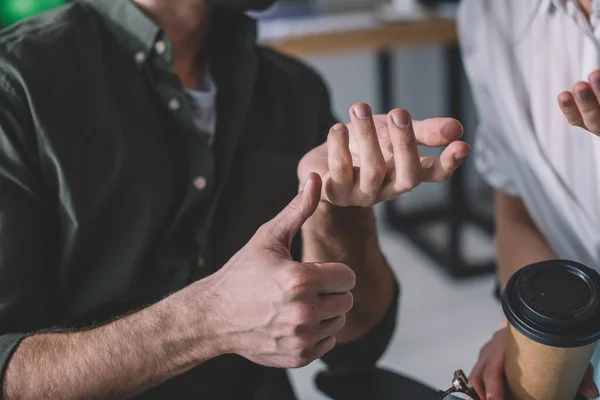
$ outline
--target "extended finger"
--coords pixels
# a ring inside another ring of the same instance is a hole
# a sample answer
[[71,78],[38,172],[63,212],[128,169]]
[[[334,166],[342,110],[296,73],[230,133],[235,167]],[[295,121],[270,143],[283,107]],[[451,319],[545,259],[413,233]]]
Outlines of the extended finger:
[[406,110],[400,109],[396,109],[389,113],[388,118],[388,129],[393,148],[394,160],[394,170],[389,183],[384,189],[382,193],[382,198],[391,199],[403,193],[412,189],[421,183],[421,166],[417,143],[410,114]]
[[565,91],[558,96],[558,100],[559,106],[562,112],[567,120],[572,126],[576,126],[585,128],[584,121],[571,92]]
[[456,170],[464,161],[470,153],[470,147],[467,143],[459,141],[451,143],[447,148],[445,148],[439,157],[430,156],[421,158],[421,163],[423,171],[422,180],[428,182],[443,182],[449,179]]
[[481,399],[485,399],[485,393],[486,395],[485,387],[483,379],[483,371],[484,363],[481,358],[480,358],[474,367],[469,377],[468,378],[469,382],[473,387]]
[[326,183],[325,188],[325,192],[328,199],[332,200],[337,199],[341,196],[346,196],[351,192],[354,185],[354,172],[351,153],[349,147],[349,132],[345,125],[340,123],[335,125],[330,131],[327,139],[328,159],[328,163],[330,178]]
[[595,134],[600,134],[600,105],[589,84],[585,82],[579,82],[573,86],[573,92],[577,106],[583,118],[586,129]]
[[458,140],[462,137],[464,130],[462,124],[455,119],[449,118],[432,118],[421,121],[414,121],[413,123],[416,140],[419,144],[432,147],[438,147],[448,145],[448,144]]
[[[438,147],[447,145],[452,142],[458,140],[462,137],[464,129],[462,125],[458,120],[451,118],[431,118],[422,121],[416,120],[413,121],[413,127],[418,144],[433,147]],[[377,114],[373,118],[377,127],[385,127],[387,123],[388,114]]]
[[382,153],[375,125],[372,116],[371,108],[366,104],[362,103],[358,103],[351,108],[350,114],[353,126],[355,130],[358,151],[360,158],[360,167],[359,188],[362,193],[372,197],[378,194],[386,175],[387,170],[385,160]]

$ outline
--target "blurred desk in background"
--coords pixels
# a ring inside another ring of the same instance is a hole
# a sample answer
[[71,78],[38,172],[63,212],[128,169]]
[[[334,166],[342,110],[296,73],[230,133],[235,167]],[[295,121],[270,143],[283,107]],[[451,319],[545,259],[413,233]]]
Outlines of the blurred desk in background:
[[[261,21],[259,25],[259,36],[262,43],[294,57],[305,58],[315,55],[326,55],[357,51],[372,51],[377,54],[379,74],[380,112],[385,113],[394,108],[392,54],[393,50],[406,46],[436,45],[445,48],[448,65],[446,78],[448,95],[447,104],[449,115],[463,121],[463,69],[458,43],[458,38],[455,20],[430,13],[423,13],[385,18],[385,14],[372,12],[358,12]],[[386,217],[388,222],[404,234],[418,247],[453,277],[460,278],[493,272],[495,268],[494,259],[470,263],[465,254],[465,228],[474,226],[491,238],[494,230],[492,218],[475,210],[470,206],[464,179],[463,168],[459,168],[450,181],[448,197],[441,206],[415,211],[400,210],[398,206],[401,200],[386,203]],[[445,224],[447,234],[443,244],[438,244],[428,232],[427,226]]]
[[315,55],[369,50],[378,52],[390,50],[404,46],[428,45],[455,46],[458,40],[454,21],[448,19],[434,18],[428,18],[398,22],[391,22],[381,21],[375,14],[363,13],[355,13],[342,15],[325,16],[287,21],[274,21],[262,23],[260,35],[262,42],[288,55],[300,58]]

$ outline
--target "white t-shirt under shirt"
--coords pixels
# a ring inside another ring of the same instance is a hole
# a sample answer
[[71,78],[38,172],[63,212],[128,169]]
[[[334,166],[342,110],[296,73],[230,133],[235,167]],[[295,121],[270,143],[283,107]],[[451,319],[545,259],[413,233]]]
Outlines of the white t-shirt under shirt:
[[208,135],[209,139],[209,144],[213,145],[216,129],[216,102],[217,88],[208,68],[202,77],[202,81],[199,90],[185,90],[192,100],[192,106],[194,114],[194,121],[199,130]]
[[587,19],[580,9],[576,0],[463,0],[459,14],[459,28],[464,60],[479,112],[479,124],[475,146],[475,159],[478,170],[491,185],[513,195],[521,197],[540,231],[560,257],[578,261],[600,270],[600,139],[580,128],[570,126],[558,108],[557,95],[565,90],[570,90],[576,82],[587,79],[588,74],[600,68],[599,53],[600,24],[597,17]]

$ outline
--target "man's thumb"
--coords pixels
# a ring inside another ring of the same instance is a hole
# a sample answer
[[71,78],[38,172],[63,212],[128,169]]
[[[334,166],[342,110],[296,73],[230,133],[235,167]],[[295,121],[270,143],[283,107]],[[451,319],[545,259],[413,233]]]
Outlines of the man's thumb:
[[305,222],[315,211],[320,201],[322,184],[321,177],[315,173],[311,173],[306,182],[303,189],[275,218],[268,222],[266,227],[271,239],[277,240],[285,244],[289,247],[293,238]]

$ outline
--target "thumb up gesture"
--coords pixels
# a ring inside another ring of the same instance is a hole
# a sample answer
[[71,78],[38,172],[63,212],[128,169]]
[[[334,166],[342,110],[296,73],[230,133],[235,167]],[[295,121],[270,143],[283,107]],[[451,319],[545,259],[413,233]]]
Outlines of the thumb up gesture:
[[289,252],[292,239],[306,221],[315,211],[320,200],[322,183],[318,174],[311,174],[302,192],[275,218],[261,227],[247,244],[219,271],[210,277],[217,300],[219,320],[219,329],[226,353],[235,353],[261,365],[283,368],[295,368],[304,366],[325,354],[333,348],[336,342],[335,335],[345,324],[345,314],[353,307],[353,297],[350,291],[355,286],[355,275],[349,267],[336,263],[319,264],[294,262]]

